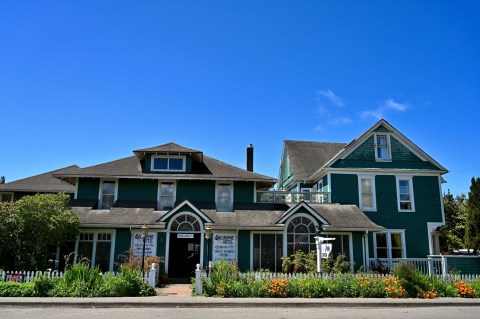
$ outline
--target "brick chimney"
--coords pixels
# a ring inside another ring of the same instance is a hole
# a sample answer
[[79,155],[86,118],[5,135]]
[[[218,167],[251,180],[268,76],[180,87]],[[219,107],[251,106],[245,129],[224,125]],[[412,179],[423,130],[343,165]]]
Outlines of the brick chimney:
[[246,150],[246,170],[252,172],[253,172],[253,166],[254,152],[254,148],[252,144],[249,144],[249,145]]

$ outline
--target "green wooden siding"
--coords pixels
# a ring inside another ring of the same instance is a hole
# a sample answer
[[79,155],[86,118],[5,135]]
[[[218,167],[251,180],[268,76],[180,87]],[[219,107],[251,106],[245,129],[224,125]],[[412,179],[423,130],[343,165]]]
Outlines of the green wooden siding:
[[386,128],[382,125],[380,126],[376,129],[375,128],[375,132],[392,132]]
[[114,270],[118,270],[118,265],[124,261],[122,259],[129,256],[129,250],[131,247],[131,234],[129,229],[116,229],[115,241],[114,260]]
[[235,182],[234,185],[234,203],[253,203],[254,201],[254,183],[252,182]]
[[129,179],[120,179],[118,189],[118,200],[135,200],[156,201],[157,199],[158,181],[146,179],[147,180]]
[[211,202],[215,203],[215,181],[207,181],[179,180],[177,183],[177,188],[176,201],[181,202],[185,200],[189,200],[191,202]]
[[332,203],[347,204],[351,204],[358,205],[359,200],[358,195],[358,179],[356,174],[331,174],[332,199]]
[[480,257],[477,256],[473,257],[467,256],[446,256],[448,272],[450,273],[473,274],[480,274]]
[[364,252],[363,247],[363,240],[362,240],[364,233],[362,232],[353,232],[352,235],[353,258],[354,267],[354,271],[357,271],[363,264],[363,256]]
[[435,170],[440,170],[435,166],[428,162],[423,161],[400,142],[391,135],[390,138],[392,157],[392,161],[388,162],[379,161],[375,161],[375,146],[374,135],[367,139],[364,143],[360,145],[350,154],[344,159],[338,160],[331,166],[337,168],[372,168],[395,169],[412,169]]
[[100,179],[96,178],[79,178],[78,181],[78,186],[77,199],[98,199],[99,195]]
[[251,256],[250,245],[250,231],[246,230],[240,230],[238,233],[238,267],[240,271],[245,271],[250,270],[250,260]]
[[281,162],[279,178],[278,185],[279,188],[285,188],[288,184],[292,182],[294,178],[294,174],[289,158],[288,153],[285,151],[282,158]]

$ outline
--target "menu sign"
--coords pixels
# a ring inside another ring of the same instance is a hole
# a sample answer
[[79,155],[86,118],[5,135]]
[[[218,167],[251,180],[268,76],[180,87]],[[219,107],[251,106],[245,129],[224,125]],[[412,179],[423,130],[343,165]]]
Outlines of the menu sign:
[[[157,234],[156,232],[154,233],[148,233],[145,239],[145,256],[156,256],[157,252]],[[135,232],[132,234],[133,242],[132,247],[134,256],[142,256],[143,244],[143,239],[141,235],[141,232]]]
[[212,255],[213,261],[222,260],[226,260],[230,262],[236,260],[236,233],[215,233],[213,237],[213,253]]

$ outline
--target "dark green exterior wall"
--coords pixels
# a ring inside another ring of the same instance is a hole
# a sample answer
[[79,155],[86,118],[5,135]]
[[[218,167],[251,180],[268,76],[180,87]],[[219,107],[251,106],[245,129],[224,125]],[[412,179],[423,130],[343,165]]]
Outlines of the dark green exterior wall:
[[79,178],[78,180],[78,184],[77,199],[98,199],[99,195],[100,179],[96,178]]
[[185,200],[189,200],[191,202],[210,202],[215,203],[215,181],[207,181],[179,180],[177,183],[177,188],[176,201],[181,202]]
[[254,183],[252,182],[234,182],[234,203],[253,203],[254,199]]
[[392,136],[390,138],[392,158],[392,161],[388,162],[379,161],[375,161],[375,149],[374,136],[372,136],[359,146],[350,154],[344,159],[342,159],[337,161],[331,166],[337,168],[374,168],[397,169],[414,169],[437,170],[439,169],[432,164],[423,161],[414,154],[406,147]]
[[359,200],[358,195],[358,179],[356,174],[331,174],[332,202],[333,203],[358,205]]
[[118,266],[123,260],[123,256],[129,256],[129,250],[131,247],[131,234],[129,229],[116,229],[115,241],[114,260],[114,270],[118,270]]
[[446,256],[448,272],[450,273],[473,274],[480,274],[480,257],[458,256]]
[[353,258],[354,266],[354,271],[357,271],[363,264],[363,256],[364,252],[363,245],[363,240],[362,240],[364,233],[362,232],[353,232],[352,235]]
[[250,260],[251,256],[250,249],[250,231],[244,230],[242,230],[238,232],[238,268],[242,271],[246,271],[250,269]]
[[120,179],[118,187],[118,200],[134,200],[157,201],[158,180],[152,180],[124,179]]

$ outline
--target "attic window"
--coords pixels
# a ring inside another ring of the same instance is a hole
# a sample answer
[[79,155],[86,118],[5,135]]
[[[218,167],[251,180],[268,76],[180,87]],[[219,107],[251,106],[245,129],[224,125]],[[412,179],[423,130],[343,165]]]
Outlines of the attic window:
[[186,163],[185,156],[152,156],[151,171],[163,171],[180,172],[184,172]]
[[376,160],[379,161],[390,161],[391,159],[390,137],[390,135],[388,134],[375,134],[375,152]]

